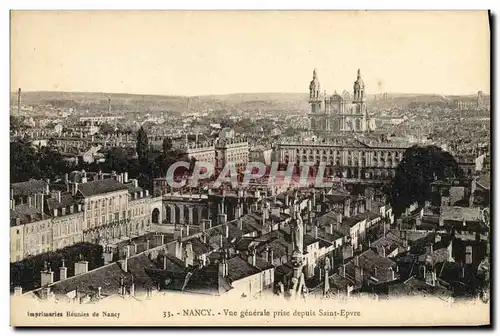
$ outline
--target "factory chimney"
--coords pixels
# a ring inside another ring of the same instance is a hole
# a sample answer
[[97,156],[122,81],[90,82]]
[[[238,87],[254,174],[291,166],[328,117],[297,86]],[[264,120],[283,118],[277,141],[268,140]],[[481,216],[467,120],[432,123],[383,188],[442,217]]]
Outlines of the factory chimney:
[[17,99],[18,97],[17,106],[17,114],[20,115],[21,101],[21,88],[19,88],[18,91],[18,95]]

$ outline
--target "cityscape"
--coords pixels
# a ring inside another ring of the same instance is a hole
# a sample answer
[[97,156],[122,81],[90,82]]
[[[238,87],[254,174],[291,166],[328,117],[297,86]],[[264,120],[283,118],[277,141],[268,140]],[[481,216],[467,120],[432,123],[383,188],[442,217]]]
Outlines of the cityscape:
[[[250,299],[271,297],[352,300],[360,297],[382,300],[398,297],[434,297],[450,303],[478,299],[489,304],[490,286],[490,254],[491,98],[485,86],[468,95],[370,92],[370,70],[352,63],[351,80],[340,87],[326,87],[329,69],[310,67],[309,82],[303,82],[303,93],[252,93],[187,96],[79,92],[33,91],[12,87],[10,117],[10,295],[42,301],[85,305],[115,298],[131,298],[142,301],[172,293]],[[180,161],[186,165],[174,169]]]

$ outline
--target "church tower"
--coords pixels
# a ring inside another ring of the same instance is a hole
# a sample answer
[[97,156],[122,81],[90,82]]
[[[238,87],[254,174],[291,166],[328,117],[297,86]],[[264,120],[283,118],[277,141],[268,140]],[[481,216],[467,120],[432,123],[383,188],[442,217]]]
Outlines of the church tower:
[[364,103],[365,99],[365,87],[363,79],[361,77],[360,69],[358,69],[357,74],[357,78],[355,82],[354,83],[354,92],[353,103]]
[[[309,103],[311,107],[310,114],[309,112],[310,128],[311,130],[320,131],[325,131],[330,129],[330,122],[327,117],[326,108],[327,104],[326,97],[326,91],[324,96],[321,96],[321,88],[316,69],[313,69],[313,78],[310,83],[309,88]],[[325,103],[325,109],[323,109],[322,103]]]
[[311,103],[311,113],[313,114],[320,113],[321,111],[321,101],[322,101],[320,97],[320,83],[318,78],[316,69],[314,69],[313,72],[313,78],[310,83],[309,88],[310,95],[309,100],[310,105]]

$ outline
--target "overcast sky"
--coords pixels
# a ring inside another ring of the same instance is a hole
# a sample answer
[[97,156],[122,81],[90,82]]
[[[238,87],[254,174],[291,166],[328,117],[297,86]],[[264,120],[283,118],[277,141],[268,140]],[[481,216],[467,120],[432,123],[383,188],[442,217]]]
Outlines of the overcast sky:
[[11,14],[11,89],[69,91],[111,92],[172,95],[193,95],[256,92],[307,92],[313,69],[317,68],[322,88],[329,92],[351,90],[357,69],[361,69],[367,93],[395,92],[453,94],[471,94],[481,90],[489,92],[489,28],[487,12],[218,12],[83,12],[15,12]]

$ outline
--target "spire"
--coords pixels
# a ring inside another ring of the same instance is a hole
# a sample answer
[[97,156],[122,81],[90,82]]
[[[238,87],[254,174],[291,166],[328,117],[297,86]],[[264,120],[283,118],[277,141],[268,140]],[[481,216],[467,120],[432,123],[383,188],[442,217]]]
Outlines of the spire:
[[357,74],[357,79],[359,80],[361,77],[360,69],[358,67]]

